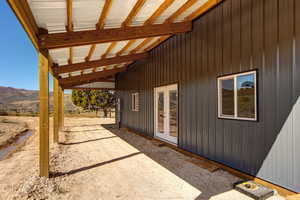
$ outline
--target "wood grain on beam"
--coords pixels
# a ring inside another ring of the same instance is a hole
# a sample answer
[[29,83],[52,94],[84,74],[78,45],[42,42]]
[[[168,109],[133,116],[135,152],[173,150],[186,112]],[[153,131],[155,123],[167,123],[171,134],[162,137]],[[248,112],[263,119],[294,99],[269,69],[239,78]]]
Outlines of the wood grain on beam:
[[[97,29],[103,29],[104,27],[104,23],[107,16],[112,5],[112,0],[106,0],[99,19],[98,22],[98,24],[96,26]],[[96,46],[97,45],[93,44],[92,45],[90,49],[87,58],[86,56],[86,61],[89,61],[93,54],[95,50]]]
[[94,79],[86,80],[82,81],[78,81],[75,83],[67,84],[63,84],[61,85],[64,89],[73,87],[81,85],[88,84],[96,82],[107,82],[112,83],[110,82],[115,82],[114,80],[110,80],[105,78],[98,78]]
[[166,40],[170,37],[172,36],[170,35],[161,37],[155,42],[145,49],[145,51],[149,51],[157,46]]
[[135,48],[129,53],[134,54],[147,44],[154,39],[152,36],[151,38],[147,38]]
[[118,56],[122,55],[125,51],[127,51],[132,44],[135,43],[136,40],[130,40],[117,54]]
[[[72,22],[73,18],[73,0],[67,0],[67,26],[67,30],[68,32],[72,32],[73,30],[73,20]],[[71,46],[69,49],[69,58],[68,63],[71,64],[72,64],[73,60],[73,49]]]
[[146,53],[143,53],[139,54],[135,54],[122,56],[118,56],[110,58],[106,58],[98,60],[85,62],[81,63],[71,64],[73,65],[67,65],[56,67],[53,68],[53,71],[56,75],[66,73],[73,72],[75,71],[88,69],[115,64],[118,64],[133,61],[147,58],[148,54]]
[[110,70],[106,70],[89,74],[79,75],[81,76],[76,76],[60,79],[59,80],[60,85],[72,84],[78,82],[87,80],[91,80],[99,78],[104,78],[106,77],[115,75],[115,74],[126,70],[126,67],[121,67],[123,68],[118,68]]
[[113,88],[95,88],[81,87],[78,88],[74,87],[67,87],[63,89],[72,90],[112,90],[112,91],[117,89]]
[[188,1],[184,4],[175,12],[169,17],[168,18],[165,22],[166,23],[170,23],[172,22],[179,16],[193,5],[198,1],[200,0],[190,0]]
[[102,55],[101,56],[102,59],[106,57],[107,57],[107,56],[112,50],[115,46],[116,46],[117,42],[112,42],[108,48],[107,48],[105,53]]
[[14,0],[7,0],[11,8],[14,12],[18,19],[22,25],[27,34],[31,40],[34,46],[38,51],[39,49],[39,44],[37,34],[38,36],[38,28],[32,14],[30,9],[28,5],[26,5],[27,3],[27,1]]
[[185,18],[186,21],[192,20],[196,18],[204,13],[210,9],[215,6],[219,3],[223,1],[224,0],[210,0],[208,1],[195,11]]
[[128,26],[132,23],[132,21],[134,18],[138,13],[143,6],[145,4],[146,0],[138,0],[133,8],[125,20],[122,24],[123,27]]
[[98,21],[98,23],[96,27],[98,29],[103,29],[105,24],[105,19],[107,16],[112,5],[113,1],[114,0],[105,0],[105,3],[101,13],[100,17]]
[[[165,0],[153,14],[145,21],[143,25],[146,25],[153,24],[158,17],[175,1],[173,0]],[[125,47],[122,48],[117,54],[117,55],[121,55],[123,53],[132,45],[137,41],[135,40],[130,40]],[[138,50],[137,47],[133,50],[136,51]],[[140,48],[142,47],[139,44]],[[144,44],[145,46],[145,43]]]
[[88,31],[69,32],[63,33],[45,34],[40,36],[41,40],[40,43],[42,48],[46,48],[50,49],[77,46],[94,44],[99,43],[103,43],[110,42],[127,40],[144,38],[153,37],[186,32],[191,31],[192,27],[192,22],[181,22],[179,23],[161,24],[149,25],[145,26],[127,27],[108,29]]
[[144,25],[153,24],[158,17],[175,1],[176,0],[165,0],[160,6],[152,15],[144,24]]

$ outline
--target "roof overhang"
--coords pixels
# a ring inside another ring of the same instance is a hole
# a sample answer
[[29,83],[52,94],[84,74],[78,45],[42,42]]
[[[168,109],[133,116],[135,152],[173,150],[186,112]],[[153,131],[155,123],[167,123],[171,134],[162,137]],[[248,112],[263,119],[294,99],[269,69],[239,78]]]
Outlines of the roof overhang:
[[82,88],[90,86],[93,82],[108,84],[108,82],[99,82],[99,78],[107,80],[122,71],[125,71],[128,66],[136,60],[145,59],[147,56],[146,52],[154,48],[170,37],[175,34],[191,31],[192,27],[192,20],[199,16],[222,1],[222,0],[109,0],[58,0],[54,1],[50,0],[29,0],[25,1],[15,0],[7,0],[37,50],[46,54],[50,60],[51,66],[50,70],[59,81],[60,85],[65,88],[78,88],[80,83]]

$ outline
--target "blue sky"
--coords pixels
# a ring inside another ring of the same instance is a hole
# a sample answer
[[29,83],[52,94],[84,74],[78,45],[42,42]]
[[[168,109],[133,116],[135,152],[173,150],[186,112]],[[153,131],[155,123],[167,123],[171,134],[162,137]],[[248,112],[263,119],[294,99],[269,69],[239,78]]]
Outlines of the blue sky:
[[[13,12],[5,0],[0,0],[0,11],[1,15],[0,26],[2,28],[0,32],[0,86],[6,86],[34,90],[38,90],[39,87],[38,82],[38,55],[34,47],[22,27],[19,23]],[[50,80],[50,86],[52,89],[52,80]]]

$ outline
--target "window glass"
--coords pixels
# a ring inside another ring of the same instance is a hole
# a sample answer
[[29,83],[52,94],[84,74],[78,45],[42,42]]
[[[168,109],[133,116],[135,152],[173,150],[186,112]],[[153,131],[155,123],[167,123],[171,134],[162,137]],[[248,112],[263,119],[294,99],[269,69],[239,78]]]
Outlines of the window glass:
[[227,79],[225,80],[221,80],[221,95],[222,115],[233,116],[234,116],[234,79]]
[[219,94],[218,95],[219,117],[224,118],[246,120],[257,120],[257,88],[256,71],[251,71],[253,72],[248,72],[237,74],[230,75],[218,78],[218,90]]
[[237,77],[237,103],[238,117],[247,118],[255,118],[255,85],[254,81],[255,79],[254,74],[249,74],[247,75],[241,75]]
[[164,94],[165,93],[161,92],[159,93],[158,94],[158,110],[157,114],[158,122],[158,130],[160,133],[164,133],[164,116],[165,118],[164,113]]
[[169,92],[169,99],[170,97],[169,106],[170,119],[169,121],[170,131],[170,135],[174,137],[177,137],[178,133],[177,132],[177,109],[178,105],[177,96],[177,90],[173,90]]

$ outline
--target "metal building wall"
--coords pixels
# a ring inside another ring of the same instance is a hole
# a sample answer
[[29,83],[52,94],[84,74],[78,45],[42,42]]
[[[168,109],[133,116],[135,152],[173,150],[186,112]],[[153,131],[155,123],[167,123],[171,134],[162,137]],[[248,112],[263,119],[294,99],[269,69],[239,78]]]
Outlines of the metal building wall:
[[[136,63],[127,71],[117,76],[118,95],[122,98],[122,125],[153,137],[153,88],[158,86],[177,83],[179,87],[179,147],[219,162],[252,175],[256,176],[295,191],[300,192],[300,68],[300,0],[227,0],[195,21],[192,32],[173,37],[152,51],[149,59],[145,61]],[[254,122],[217,119],[217,76],[245,71],[258,68],[259,122]],[[140,91],[140,112],[131,112],[131,93]]]

